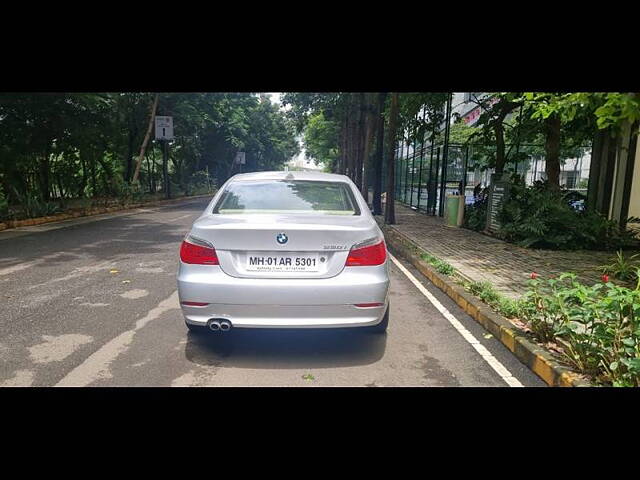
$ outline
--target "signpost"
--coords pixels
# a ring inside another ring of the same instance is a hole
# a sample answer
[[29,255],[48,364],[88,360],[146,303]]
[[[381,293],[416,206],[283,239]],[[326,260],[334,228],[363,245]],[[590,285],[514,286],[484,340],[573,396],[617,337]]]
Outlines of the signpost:
[[500,223],[498,217],[500,207],[503,201],[508,198],[510,188],[510,184],[508,181],[500,179],[495,179],[492,174],[491,183],[491,187],[488,202],[486,231],[491,232],[496,232],[500,227]]
[[155,116],[155,136],[156,140],[167,140],[169,141],[174,140],[173,123],[173,118],[170,116]]
[[171,198],[170,189],[170,184],[168,174],[169,140],[170,141],[174,140],[173,123],[173,117],[169,116],[155,116],[155,139],[161,142],[163,155],[163,181],[165,194],[165,198]]

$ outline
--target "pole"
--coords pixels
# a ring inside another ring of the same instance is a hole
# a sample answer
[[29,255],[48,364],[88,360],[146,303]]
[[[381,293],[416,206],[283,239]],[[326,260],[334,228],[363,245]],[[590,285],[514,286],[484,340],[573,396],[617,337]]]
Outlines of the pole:
[[448,162],[450,125],[452,102],[452,93],[450,93],[447,101],[446,112],[445,134],[443,152],[442,169],[441,184],[439,204],[439,216],[444,216],[444,204],[446,193],[446,186]]
[[167,139],[162,141],[163,151],[163,179],[165,194],[165,198],[167,199],[171,198],[170,193],[170,188],[168,174],[168,143]]

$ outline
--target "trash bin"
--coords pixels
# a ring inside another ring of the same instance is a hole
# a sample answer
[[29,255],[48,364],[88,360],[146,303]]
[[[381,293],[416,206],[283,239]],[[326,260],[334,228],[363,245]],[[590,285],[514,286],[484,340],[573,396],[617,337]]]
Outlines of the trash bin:
[[465,195],[459,195],[447,194],[445,201],[445,225],[453,227],[460,227],[463,222],[465,199]]

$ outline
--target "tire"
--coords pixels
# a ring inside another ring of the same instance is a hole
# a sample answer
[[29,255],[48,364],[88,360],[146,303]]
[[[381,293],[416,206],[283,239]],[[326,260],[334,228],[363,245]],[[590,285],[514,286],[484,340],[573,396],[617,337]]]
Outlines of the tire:
[[193,333],[198,334],[203,334],[208,332],[208,327],[204,326],[197,325],[193,325],[186,322],[185,323],[185,324],[188,330]]
[[388,327],[389,319],[389,315],[390,307],[388,306],[384,316],[380,323],[369,328],[372,333],[381,334],[386,333]]

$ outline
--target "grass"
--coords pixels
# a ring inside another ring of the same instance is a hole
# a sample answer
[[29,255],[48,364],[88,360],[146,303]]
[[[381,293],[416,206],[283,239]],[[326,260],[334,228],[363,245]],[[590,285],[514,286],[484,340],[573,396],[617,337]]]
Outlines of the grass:
[[508,318],[515,318],[518,314],[518,301],[509,298],[501,294],[495,289],[491,283],[484,281],[473,281],[463,283],[464,288],[472,294],[480,299],[496,311],[504,316]]
[[455,269],[449,264],[427,253],[423,253],[419,256],[429,264],[434,267],[437,272],[443,274],[448,275],[452,275],[455,273]]

